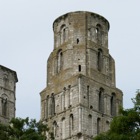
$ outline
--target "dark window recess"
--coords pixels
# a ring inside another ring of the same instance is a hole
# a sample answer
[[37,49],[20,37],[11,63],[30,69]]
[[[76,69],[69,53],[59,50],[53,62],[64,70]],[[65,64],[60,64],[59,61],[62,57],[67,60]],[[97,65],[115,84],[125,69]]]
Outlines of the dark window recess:
[[97,134],[101,133],[100,132],[100,118],[97,118]]
[[77,45],[79,43],[79,39],[77,37]]
[[115,93],[112,93],[112,96],[110,102],[111,106],[110,111],[111,111],[111,115],[114,116],[116,115],[116,105],[115,107],[116,102],[115,99],[116,101],[115,97]]
[[98,52],[97,65],[99,71],[101,71],[103,67],[103,54],[101,49],[99,49]]
[[6,117],[7,113],[7,99],[3,99],[3,97],[1,101],[2,103],[2,115]]
[[93,109],[93,106],[91,104],[90,109]]
[[79,72],[81,72],[81,65],[79,65]]

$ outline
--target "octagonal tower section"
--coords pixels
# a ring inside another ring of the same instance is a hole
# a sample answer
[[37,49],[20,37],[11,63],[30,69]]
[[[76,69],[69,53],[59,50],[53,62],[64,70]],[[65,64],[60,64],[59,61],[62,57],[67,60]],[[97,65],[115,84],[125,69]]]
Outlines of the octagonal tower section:
[[100,133],[108,130],[112,117],[118,115],[118,108],[122,103],[122,91],[116,88],[115,79],[115,64],[114,60],[109,53],[108,44],[108,40],[109,22],[103,17],[97,14],[91,12],[81,11],[71,12],[61,16],[56,19],[53,24],[54,38],[54,48],[49,57],[47,63],[47,81],[46,88],[40,93],[41,97],[41,120],[42,120],[49,125],[50,129],[54,134],[56,140],[71,140],[69,139],[88,140],[86,139],[92,140],[93,136],[95,136]]

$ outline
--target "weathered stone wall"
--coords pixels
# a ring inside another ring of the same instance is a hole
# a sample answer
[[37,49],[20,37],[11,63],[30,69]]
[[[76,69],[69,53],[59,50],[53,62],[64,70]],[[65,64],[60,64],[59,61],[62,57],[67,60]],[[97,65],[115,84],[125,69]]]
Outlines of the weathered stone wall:
[[[72,113],[74,121],[73,119],[74,126],[73,135],[80,134],[86,135],[90,137],[91,136],[95,136],[97,133],[97,119],[100,119],[100,132],[102,132],[108,130],[110,122],[111,122],[113,114],[111,114],[111,101],[112,93],[115,93],[116,97],[116,99],[114,111],[118,114],[118,106],[123,104],[122,103],[122,94],[120,90],[112,88],[100,83],[98,83],[92,79],[89,79],[91,78],[80,75],[80,77],[77,77],[73,78],[73,81],[77,81],[76,86],[71,84],[75,82],[70,82],[68,86],[64,87],[60,92],[55,94],[54,96],[55,100],[54,102],[55,106],[55,113],[51,114],[52,107],[51,96],[49,93],[51,93],[55,90],[52,89],[52,92],[47,91],[43,93],[48,96],[48,98],[46,97],[44,101],[42,99],[42,103],[44,112],[42,112],[42,120],[46,120],[45,119],[49,122],[49,127],[53,126],[53,123],[56,122],[59,127],[57,129],[57,136],[59,140],[61,138],[62,130],[62,126],[61,122],[65,117],[65,125],[68,127],[65,127],[65,133],[66,137],[64,138],[69,138],[70,128],[69,118]],[[99,96],[100,88],[104,89],[103,92],[103,99],[101,105],[102,103],[103,110],[99,110]],[[80,115],[79,113],[79,108],[81,111]],[[81,124],[81,129],[80,127]]]
[[54,49],[49,58],[48,57],[47,70],[47,87],[40,93],[41,97],[41,120],[45,121],[49,126],[55,135],[55,139],[64,139],[71,140],[69,139],[85,140],[90,139],[101,132],[107,131],[113,116],[118,115],[118,106],[122,104],[122,94],[121,90],[117,89],[115,83],[115,64],[114,60],[109,53],[108,46],[108,36],[109,24],[107,20],[101,16],[97,14],[88,12],[74,12],[63,15],[55,20],[53,25],[54,33]]
[[2,123],[6,123],[14,117],[15,117],[15,113],[16,107],[15,109],[16,91],[16,82],[18,81],[17,77],[16,72],[9,69],[5,67],[0,65],[0,120]]

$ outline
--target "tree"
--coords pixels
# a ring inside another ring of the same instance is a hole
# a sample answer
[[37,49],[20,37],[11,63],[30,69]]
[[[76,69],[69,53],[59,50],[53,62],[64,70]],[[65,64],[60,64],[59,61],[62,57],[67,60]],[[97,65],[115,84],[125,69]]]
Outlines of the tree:
[[[13,118],[8,125],[0,124],[0,140],[45,140],[47,139],[46,135],[46,131],[47,133],[48,131],[47,125],[46,125],[41,122],[36,122],[36,120],[34,119],[29,120],[29,118],[24,119],[18,118]],[[51,133],[49,133],[49,138],[50,136],[52,140],[53,138],[53,134]]]
[[93,139],[96,140],[140,140],[140,93],[139,90],[135,98],[132,99],[133,103],[134,103],[134,107],[130,109],[126,109],[120,108],[120,115],[113,118],[113,119],[110,126],[110,130],[108,132],[100,134]]

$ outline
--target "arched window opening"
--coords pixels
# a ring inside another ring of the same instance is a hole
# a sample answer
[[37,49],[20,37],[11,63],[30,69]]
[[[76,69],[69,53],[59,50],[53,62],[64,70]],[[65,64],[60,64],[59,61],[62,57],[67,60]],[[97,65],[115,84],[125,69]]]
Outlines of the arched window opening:
[[57,60],[57,73],[59,73],[63,66],[63,55],[62,50],[60,50],[58,51]]
[[70,123],[69,127],[70,126],[69,130],[70,128],[70,137],[73,133],[74,127],[74,121],[73,114],[70,115],[70,121],[69,119]]
[[106,131],[109,130],[110,125],[109,121],[106,121]]
[[5,116],[6,118],[7,114],[7,98],[2,97],[1,103],[2,105],[2,116]]
[[51,98],[51,105],[52,103],[51,107],[52,113],[51,115],[55,115],[55,98],[53,92]]
[[61,95],[61,109],[63,112],[66,108],[65,99],[66,90],[66,86],[65,88],[64,86],[63,91]]
[[65,118],[62,118],[62,139],[65,139]]
[[102,28],[100,24],[97,24],[95,29],[96,37],[97,37],[97,41],[101,43],[102,37],[102,32],[101,34]]
[[8,75],[6,74],[5,73],[3,78],[4,84],[4,86],[7,87],[9,83]]
[[103,108],[104,104],[103,94],[104,90],[103,88],[100,88],[99,93],[98,101],[98,105],[99,111],[103,113],[104,112]]
[[88,38],[90,39],[92,35],[91,32],[91,28],[89,28],[88,31]]
[[63,29],[63,42],[67,41],[66,40],[66,29]]
[[60,29],[60,41],[61,43],[59,44],[63,44],[66,40],[66,26],[67,25],[63,24]]
[[99,134],[101,132],[100,127],[101,123],[100,125],[101,122],[101,119],[99,118],[97,118],[97,134]]
[[92,115],[90,113],[88,116],[88,121],[89,125],[88,123],[89,129],[88,131],[90,136],[92,136],[93,128]]
[[73,90],[70,90],[70,107],[72,107],[73,95]]
[[89,84],[87,87],[87,103],[89,108],[90,97],[89,92],[90,94],[89,89]]
[[110,112],[111,110],[111,115],[114,116],[116,115],[116,97],[115,93],[112,93],[111,99],[110,102],[111,107]]
[[60,28],[60,33],[59,31],[60,37],[60,44],[62,44],[67,41],[68,37],[68,29],[64,23]]
[[101,49],[98,50],[97,59],[97,67],[99,71],[101,71],[103,67],[103,54]]
[[71,87],[71,85],[68,85],[68,108],[71,106],[70,101],[71,103],[70,99]]
[[49,116],[49,96],[48,94],[46,101],[46,118],[50,117]]
[[63,110],[67,109],[66,108],[66,87],[64,87],[63,90]]
[[49,118],[52,114],[52,109],[51,111],[52,105],[51,101],[52,103],[51,97],[48,97],[48,116]]
[[88,29],[88,38],[92,41],[97,42],[96,39],[97,41],[97,36],[98,28],[92,27]]
[[53,126],[53,131],[54,137],[56,137],[58,132],[58,126],[56,121],[54,121]]
[[81,65],[79,65],[78,68],[79,72],[81,72]]
[[55,114],[55,98],[53,92],[51,96],[49,99],[49,106],[48,111],[49,109],[49,115],[52,116]]
[[99,105],[99,111],[101,111],[101,106],[102,108],[101,104],[101,100],[102,96],[101,98],[102,95],[101,94],[103,93],[99,92],[99,102],[98,100],[99,104],[98,107]]
[[96,27],[95,32],[97,35],[99,32],[99,28]]
[[64,102],[64,93],[62,93],[61,96],[61,111],[65,110],[64,109],[64,105],[65,107]]

